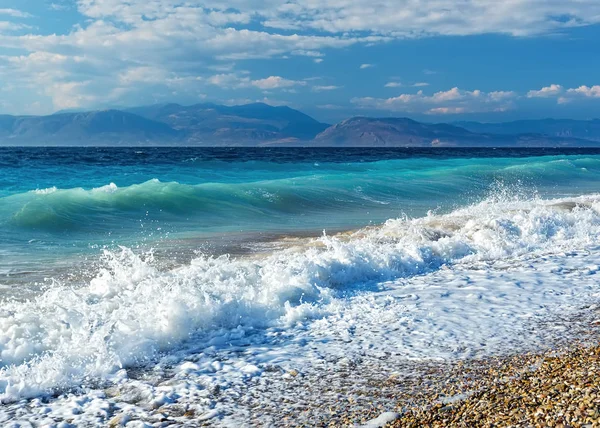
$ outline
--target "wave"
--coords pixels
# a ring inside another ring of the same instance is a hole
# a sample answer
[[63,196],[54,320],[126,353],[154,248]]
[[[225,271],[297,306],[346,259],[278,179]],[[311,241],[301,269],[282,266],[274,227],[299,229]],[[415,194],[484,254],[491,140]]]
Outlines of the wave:
[[61,189],[54,187],[0,197],[0,224],[15,228],[53,232],[103,230],[139,227],[140,220],[166,223],[195,221],[195,225],[208,227],[247,222],[264,223],[266,218],[277,222],[278,218],[319,213],[331,213],[388,209],[375,221],[382,221],[392,215],[389,210],[395,210],[394,215],[418,204],[427,205],[432,201],[444,205],[466,204],[482,198],[497,181],[509,184],[521,182],[526,187],[543,189],[557,187],[557,183],[585,189],[600,181],[600,159],[581,157],[571,159],[541,158],[515,164],[513,159],[498,159],[485,163],[468,160],[402,160],[375,162],[366,166],[358,164],[339,166],[340,170],[331,170],[292,177],[239,182],[190,184],[152,180],[122,188],[113,183],[87,190],[82,188]]
[[163,220],[189,219],[190,215],[217,224],[236,218],[250,218],[261,219],[266,213],[289,214],[303,211],[322,210],[337,204],[351,204],[361,200],[360,189],[341,189],[331,198],[326,195],[327,189],[308,184],[302,188],[296,187],[291,180],[279,180],[274,182],[225,184],[221,183],[211,183],[192,185],[169,182],[165,183],[154,179],[143,183],[120,188],[113,183],[89,190],[81,188],[61,190],[54,187],[5,197],[0,212],[9,224],[17,227],[55,230],[86,229],[92,227],[113,226],[124,218],[138,221],[148,216]]
[[[140,255],[125,247],[117,251],[103,251],[99,269],[89,274],[94,278],[80,288],[55,280],[42,294],[26,302],[4,301],[0,312],[0,400],[7,402],[93,382],[112,380],[121,368],[135,366],[153,359],[160,353],[172,352],[187,342],[196,341],[199,348],[226,344],[231,338],[257,334],[269,327],[285,329],[336,312],[336,303],[353,295],[380,289],[386,281],[426,274],[447,266],[485,261],[518,259],[597,245],[600,234],[600,194],[580,197],[549,200],[508,200],[496,198],[443,215],[430,214],[422,218],[389,220],[382,226],[363,229],[354,232],[303,241],[297,246],[266,255],[241,258],[201,256],[182,266],[166,270],[159,269],[150,255]],[[113,189],[108,188],[97,193],[114,194]]]

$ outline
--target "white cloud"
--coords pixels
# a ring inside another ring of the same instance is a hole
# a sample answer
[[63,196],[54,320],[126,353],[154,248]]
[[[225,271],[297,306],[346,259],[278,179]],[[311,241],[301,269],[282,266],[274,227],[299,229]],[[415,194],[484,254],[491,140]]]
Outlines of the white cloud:
[[322,63],[324,60],[321,58],[317,58],[313,60],[315,61],[314,62],[318,64]]
[[[378,36],[318,35],[283,34],[245,28],[255,11],[241,4],[237,12],[228,5],[214,3],[202,4],[169,0],[142,1],[138,0],[79,0],[77,10],[87,18],[66,34],[11,36],[1,36],[0,45],[27,53],[22,61],[13,61],[0,70],[0,81],[8,81],[42,97],[50,97],[53,109],[65,104],[63,95],[58,99],[45,89],[54,84],[73,84],[67,94],[81,93],[73,98],[78,104],[90,102],[86,107],[94,107],[94,97],[89,96],[89,91],[98,90],[97,99],[102,99],[113,88],[128,86],[122,93],[128,95],[144,93],[155,98],[173,98],[175,82],[190,82],[189,93],[199,93],[201,89],[197,77],[223,65],[219,70],[224,74],[206,78],[202,83],[207,87],[249,88],[254,87],[272,89],[292,85],[286,80],[274,80],[251,82],[243,76],[226,76],[234,72],[230,61],[257,58],[269,58],[287,53],[306,56],[320,62],[323,48],[343,48],[358,43],[370,43],[386,39]],[[24,25],[0,21],[0,34],[18,29],[24,29]],[[75,58],[85,58],[84,63],[76,63]],[[149,77],[150,70],[156,70],[155,77]],[[77,84],[90,81],[97,82],[92,85]],[[44,60],[45,64],[38,66],[38,59]],[[64,57],[64,61],[54,61],[59,57]],[[179,88],[176,93],[187,92]],[[140,76],[143,69],[146,75]]]
[[563,86],[555,84],[551,84],[550,86],[541,88],[540,90],[532,90],[527,93],[527,98],[548,98],[557,96],[563,92]]
[[362,70],[363,69],[365,69],[374,67],[374,65],[373,64],[365,63],[363,64],[361,64],[359,68]]
[[282,89],[291,88],[295,86],[303,86],[307,85],[307,81],[303,80],[292,80],[284,78],[280,76],[271,76],[261,79],[252,80],[248,75],[240,75],[236,73],[224,73],[211,76],[205,80],[212,85],[226,89],[257,88],[263,90],[271,90]]
[[334,104],[325,104],[323,105],[317,105],[316,107],[320,109],[329,110],[338,110],[345,109],[346,107]]
[[3,32],[7,32],[20,30],[28,27],[24,25],[17,23],[6,21],[0,21],[0,33]]
[[31,18],[32,16],[31,14],[16,9],[4,8],[0,8],[0,15],[11,16],[9,17],[18,18]]
[[387,88],[396,88],[404,86],[399,82],[389,82],[384,86]]
[[568,94],[576,96],[581,96],[589,98],[600,98],[600,85],[596,85],[589,87],[584,85],[577,88],[567,90]]
[[282,106],[286,105],[288,106],[292,104],[289,101],[272,99],[267,97],[261,99],[241,98],[237,98],[222,100],[218,101],[224,105],[232,106],[235,105],[242,105],[254,103],[262,103],[267,104],[273,106]]
[[[555,0],[514,0],[500,4],[496,1],[484,0],[461,0],[459,5],[455,0],[324,0],[320,1],[308,0],[274,1],[264,0],[251,3],[266,17],[265,26],[282,29],[309,29],[332,33],[359,32],[388,35],[401,38],[411,38],[438,35],[448,35],[459,36],[481,34],[506,34],[517,37],[549,33],[566,28],[594,24],[600,22],[600,4],[595,0],[579,0],[575,1]],[[271,6],[271,11],[260,10]]]
[[142,66],[127,69],[119,75],[120,84],[124,85],[128,85],[136,83],[159,83],[168,80],[168,75],[164,70],[152,67]]
[[67,3],[61,2],[57,2],[53,3],[49,3],[51,4],[47,7],[51,10],[56,11],[64,11],[69,10],[71,9],[71,5]]
[[[392,112],[421,113],[436,115],[472,113],[479,112],[500,112],[515,108],[515,103],[520,97],[515,91],[494,91],[486,92],[479,90],[466,91],[455,87],[445,91],[440,91],[429,95],[420,90],[415,93],[407,93],[389,98],[375,98],[371,97],[355,98],[351,100],[353,104],[360,108],[376,110],[384,110]],[[569,89],[557,84],[553,84],[538,90],[527,91],[526,97],[530,99],[537,98],[552,100],[556,99],[556,103],[563,104],[573,102],[578,99],[600,99],[600,85],[590,86],[585,86]]]
[[[186,81],[190,92],[198,93],[202,86],[227,87],[227,75],[234,73],[234,68],[217,70],[224,75],[210,77],[209,68],[250,59],[281,58],[296,55],[306,56],[318,64],[330,50],[408,38],[489,34],[528,36],[556,33],[568,28],[600,23],[600,3],[596,0],[512,0],[501,4],[490,0],[451,0],[129,0],[56,0],[46,3],[52,9],[61,9],[65,6],[77,7],[81,21],[59,34],[27,27],[20,23],[0,19],[0,44],[27,60],[10,62],[0,69],[0,81],[9,81],[27,91],[54,99],[56,95],[48,95],[46,88],[55,84],[73,84],[69,90],[79,104],[105,98],[111,88],[120,88],[122,94],[151,93],[168,98]],[[228,87],[251,88],[270,83],[254,83],[238,73]],[[15,9],[2,8],[0,15],[15,18],[30,18],[29,13]],[[588,97],[582,93],[564,93],[564,98]],[[32,34],[7,36],[16,30],[30,30]],[[151,69],[157,69],[164,80],[149,75]],[[56,62],[57,55],[69,58]],[[205,75],[204,80],[198,80],[197,75]],[[430,70],[424,70],[424,74],[435,74]],[[64,104],[61,97],[55,104]],[[372,64],[362,64],[363,70]]]
[[317,86],[313,86],[311,90],[314,92],[319,92],[336,90],[341,88],[340,86],[330,85],[315,85]]
[[504,110],[512,107],[512,101],[517,98],[517,94],[510,91],[483,92],[479,90],[466,91],[456,87],[446,91],[440,91],[428,96],[422,90],[412,94],[402,94],[396,97],[384,99],[371,97],[355,98],[351,101],[357,106],[363,108],[399,112],[441,114],[453,114],[473,112],[483,112]]
[[252,85],[260,89],[267,90],[292,87],[293,86],[302,86],[306,85],[306,81],[298,81],[286,79],[279,76],[271,76],[266,78],[252,81]]
[[558,84],[553,84],[547,87],[544,87],[539,90],[532,90],[528,92],[527,97],[530,98],[556,98],[558,104],[567,104],[578,99],[593,98],[600,98],[600,85],[588,86],[584,85],[574,88],[567,89]]
[[223,73],[221,74],[213,75],[207,79],[208,83],[220,87],[224,89],[234,89],[247,87],[251,86],[251,79],[246,76],[240,76],[235,73]]
[[429,83],[423,82],[418,82],[411,85],[414,87],[425,87],[429,86]]
[[301,56],[314,57],[319,58],[325,56],[323,53],[317,51],[303,50],[296,50],[291,52],[294,55]]
[[453,114],[459,114],[466,113],[467,111],[465,107],[440,107],[436,108],[433,108],[427,111],[428,114],[438,115]]

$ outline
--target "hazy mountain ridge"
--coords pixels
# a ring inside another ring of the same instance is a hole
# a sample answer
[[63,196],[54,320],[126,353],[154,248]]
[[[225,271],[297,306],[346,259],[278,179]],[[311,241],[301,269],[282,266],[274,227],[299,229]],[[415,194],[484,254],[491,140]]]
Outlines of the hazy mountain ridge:
[[313,143],[320,146],[368,146],[391,147],[490,147],[525,146],[532,147],[555,146],[600,146],[599,141],[568,137],[550,136],[539,133],[506,134],[478,133],[455,125],[442,123],[434,124],[418,122],[407,118],[382,118],[354,117],[341,122],[329,128],[317,136]]
[[83,141],[87,145],[97,144],[102,145],[150,144],[172,143],[178,141],[182,135],[176,130],[162,123],[150,120],[137,115],[117,110],[107,110],[89,112],[56,114],[48,116],[0,116],[0,144],[7,145],[80,145]]
[[0,115],[0,145],[250,145],[273,144],[310,140],[329,126],[319,122],[309,116],[288,107],[275,107],[258,103],[231,107],[212,104],[199,104],[188,106],[169,104],[140,107],[123,110],[109,110],[85,112],[62,112],[47,116],[18,116]]
[[500,123],[485,123],[464,121],[462,122],[455,122],[454,125],[464,128],[470,131],[480,133],[503,134],[540,134],[552,137],[564,137],[584,139],[589,140],[600,141],[600,119],[584,120],[558,119],[552,119],[533,120],[524,120]]
[[226,106],[209,103],[203,103],[190,106],[182,106],[178,104],[171,104],[133,108],[128,111],[150,119],[165,123],[177,130],[185,130],[188,134],[185,140],[190,143],[199,142],[210,142],[220,144],[236,144],[259,141],[265,142],[291,139],[310,140],[329,126],[319,122],[305,114],[285,106],[279,107],[258,103],[236,106]]
[[131,108],[123,110],[109,110],[85,112],[62,112],[47,116],[20,116],[0,115],[0,145],[174,145],[221,146],[288,146],[439,147],[450,146],[479,147],[526,146],[530,147],[557,146],[573,147],[600,146],[600,120],[584,121],[551,119],[496,123],[463,122],[449,123],[425,123],[406,118],[382,118],[354,117],[331,126],[320,122],[301,112],[288,107],[275,107],[260,103],[237,106],[226,106],[208,103],[185,106],[174,104],[164,104]]

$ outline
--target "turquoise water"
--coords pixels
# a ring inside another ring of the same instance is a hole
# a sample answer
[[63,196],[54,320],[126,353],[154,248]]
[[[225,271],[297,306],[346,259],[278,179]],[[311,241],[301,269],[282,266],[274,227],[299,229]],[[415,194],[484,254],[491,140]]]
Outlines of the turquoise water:
[[[153,424],[188,407],[224,426],[243,426],[249,413],[264,409],[246,401],[248,395],[281,404],[282,394],[313,395],[318,402],[339,376],[393,372],[418,361],[475,358],[540,349],[558,344],[575,333],[570,320],[592,315],[600,297],[597,276],[600,272],[600,150],[524,149],[248,149],[2,148],[0,158],[0,423],[14,423],[17,417],[40,426],[64,421],[79,426],[107,426],[121,414]],[[310,382],[309,390],[290,388],[291,369],[301,374],[297,382]],[[315,388],[309,379],[318,379],[326,388]]]
[[443,213],[500,193],[510,193],[524,197],[542,196],[549,197],[595,193],[600,188],[600,151],[541,150],[387,149],[177,149],[5,148],[0,150],[0,271],[3,275],[43,270],[74,255],[91,254],[106,246],[196,247],[212,242],[205,250],[219,252],[213,244],[241,240],[248,242],[273,235],[323,233],[356,228],[403,216],[419,217],[431,210]]

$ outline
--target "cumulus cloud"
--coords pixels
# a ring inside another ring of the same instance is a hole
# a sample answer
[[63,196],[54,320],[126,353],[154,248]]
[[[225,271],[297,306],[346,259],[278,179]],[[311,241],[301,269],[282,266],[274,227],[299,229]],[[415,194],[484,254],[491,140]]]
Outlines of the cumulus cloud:
[[366,63],[362,64],[361,64],[359,68],[362,70],[362,69],[366,69],[371,68],[375,65],[372,64]]
[[[303,84],[275,78],[252,83],[247,79],[223,75],[210,77],[210,69],[223,64],[250,59],[269,58],[286,54],[307,56],[318,62],[324,54],[319,49],[347,47],[357,43],[372,43],[385,38],[369,35],[358,37],[343,35],[284,34],[244,28],[255,13],[249,8],[232,9],[229,5],[165,0],[141,1],[102,0],[79,0],[76,6],[85,19],[67,34],[8,36],[1,36],[4,32],[25,28],[22,24],[0,21],[0,45],[28,54],[19,56],[20,61],[10,61],[6,67],[0,69],[0,80],[23,85],[22,89],[42,97],[49,97],[55,109],[64,106],[64,95],[59,99],[47,91],[48,86],[71,84],[68,94],[81,93],[72,102],[91,107],[110,90],[121,87],[123,94],[147,93],[164,98],[175,96],[182,91],[173,89],[174,82],[190,82],[189,94],[201,92],[200,81],[207,87],[275,89]],[[74,65],[77,58],[85,58],[86,65]],[[99,87],[98,99],[88,92]],[[46,60],[42,67],[37,67],[39,59]],[[85,85],[93,77],[97,84]],[[18,15],[13,9],[3,12]],[[64,61],[53,61],[58,57],[64,57]],[[198,75],[204,75],[205,79],[198,79]]]
[[[0,9],[0,17],[12,17],[0,20],[0,45],[27,58],[23,61],[9,61],[0,71],[0,81],[9,81],[32,94],[37,93],[50,98],[56,106],[66,104],[45,90],[52,85],[71,85],[69,91],[77,103],[93,103],[115,88],[122,94],[151,93],[164,98],[180,92],[199,93],[203,87],[225,87],[226,76],[210,77],[209,67],[248,60],[305,56],[318,63],[333,49],[343,49],[355,45],[370,45],[400,39],[436,36],[457,36],[487,34],[502,34],[519,37],[553,33],[569,28],[600,23],[600,3],[596,0],[514,0],[501,4],[488,0],[450,0],[281,0],[80,0],[56,1],[49,8],[76,7],[81,19],[76,25],[62,32],[35,30],[13,20],[32,17],[28,13],[14,9]],[[288,83],[275,81],[253,83],[243,77],[228,88],[258,88],[273,85],[276,89]],[[31,55],[37,55],[43,64],[39,68]],[[69,57],[63,61],[54,61],[57,55]],[[147,70],[158,69],[154,77]],[[32,34],[22,35],[28,29]]]
[[532,90],[528,92],[527,97],[530,98],[548,98],[557,96],[563,92],[563,86],[555,84],[551,84],[550,86],[544,87],[539,90]]
[[[457,114],[483,112],[501,112],[514,108],[516,101],[523,97],[513,91],[495,91],[485,92],[477,89],[472,91],[464,90],[455,87],[448,90],[427,94],[422,89],[415,93],[406,93],[390,98],[379,98],[369,97],[355,98],[351,100],[354,105],[360,108],[393,112],[418,113],[437,115]],[[583,85],[576,88],[567,89],[560,84],[552,84],[537,90],[531,90],[524,94],[527,99],[539,98],[564,104],[584,99],[600,99],[600,85],[590,86]]]
[[252,85],[260,89],[267,90],[292,87],[293,86],[302,86],[306,85],[306,81],[298,81],[286,79],[279,76],[271,76],[266,78],[252,81]]
[[399,82],[389,82],[384,86],[387,88],[395,88],[402,87],[402,84]]
[[427,95],[421,90],[413,94],[402,94],[395,97],[382,99],[369,97],[355,98],[352,101],[357,107],[396,112],[439,114],[451,114],[494,111],[504,111],[512,106],[512,101],[517,98],[517,94],[511,91],[504,91],[484,92],[479,90],[467,91],[455,87],[449,90],[436,92],[431,95]]
[[589,87],[584,85],[577,88],[567,90],[568,94],[576,96],[581,96],[589,98],[600,98],[600,85],[596,85]]
[[251,79],[247,76],[240,76],[235,73],[221,73],[210,77],[206,80],[211,84],[225,89],[233,89],[247,87],[251,86]]
[[307,86],[307,80],[293,80],[284,78],[280,76],[270,76],[265,78],[252,80],[248,75],[242,75],[235,73],[224,73],[220,74],[214,75],[206,79],[209,84],[225,89],[256,88],[264,91],[282,89],[286,89],[290,92],[289,88],[297,86]]
[[551,84],[550,86],[544,87],[539,90],[532,90],[527,93],[528,98],[555,98],[558,104],[566,104],[578,99],[591,98],[600,98],[600,85],[588,86],[584,85],[574,88],[567,89],[558,84]]

